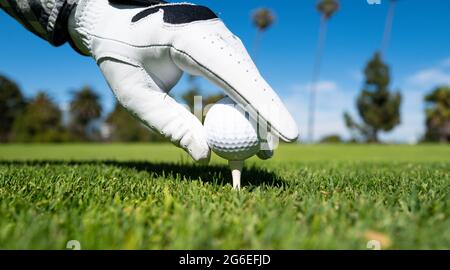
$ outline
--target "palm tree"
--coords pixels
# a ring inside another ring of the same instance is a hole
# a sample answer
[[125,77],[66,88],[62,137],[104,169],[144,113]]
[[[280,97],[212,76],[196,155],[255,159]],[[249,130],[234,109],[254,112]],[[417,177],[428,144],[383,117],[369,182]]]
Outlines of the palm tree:
[[5,142],[9,139],[15,119],[22,113],[24,109],[26,104],[25,99],[18,85],[7,77],[0,74],[0,138],[0,142]]
[[391,33],[392,31],[393,22],[395,14],[395,11],[397,0],[390,0],[390,3],[388,13],[386,19],[385,27],[383,35],[383,39],[380,51],[382,56],[384,56],[389,45]]
[[319,36],[316,53],[311,86],[310,93],[309,109],[308,132],[308,137],[310,142],[313,142],[314,138],[314,131],[315,109],[316,98],[317,84],[319,78],[322,58],[326,39],[327,27],[327,23],[332,16],[338,10],[340,6],[338,0],[320,0],[317,5],[317,9],[321,15],[321,19],[319,32]]
[[450,86],[441,86],[433,90],[430,94],[425,97],[426,105],[427,103],[426,112],[426,124],[427,130],[425,135],[425,139],[431,141],[438,141],[442,143],[447,143],[450,139]]
[[258,8],[252,15],[252,19],[253,23],[257,29],[257,32],[254,47],[254,58],[256,61],[259,47],[261,42],[262,34],[265,31],[273,24],[275,20],[275,16],[271,10],[266,8]]
[[87,128],[90,123],[94,120],[100,117],[102,110],[101,106],[99,102],[99,97],[91,88],[86,86],[79,91],[75,93],[74,98],[70,104],[70,111],[71,119],[70,128],[73,134],[82,140],[87,139]]
[[57,142],[66,141],[68,137],[61,123],[62,115],[61,111],[57,105],[51,99],[46,93],[39,91],[36,95],[34,99],[29,102],[22,113],[17,118],[14,123],[12,135],[12,140],[19,142]]

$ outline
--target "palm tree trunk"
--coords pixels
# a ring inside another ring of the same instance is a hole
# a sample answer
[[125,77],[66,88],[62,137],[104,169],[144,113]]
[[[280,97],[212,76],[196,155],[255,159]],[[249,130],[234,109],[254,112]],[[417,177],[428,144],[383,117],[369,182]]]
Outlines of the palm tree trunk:
[[258,29],[256,35],[254,43],[253,54],[253,60],[256,64],[258,58],[259,46],[260,48],[262,37],[262,30]]
[[381,55],[384,56],[386,52],[389,45],[392,30],[394,17],[395,15],[395,9],[397,0],[391,0],[390,3],[388,13],[386,20],[381,49]]
[[308,133],[308,140],[311,144],[314,140],[314,133],[315,115],[316,99],[317,85],[320,75],[322,56],[323,58],[324,47],[326,39],[327,29],[327,18],[323,15],[322,15],[320,24],[318,44],[317,45],[315,60],[313,70],[310,93],[309,108]]

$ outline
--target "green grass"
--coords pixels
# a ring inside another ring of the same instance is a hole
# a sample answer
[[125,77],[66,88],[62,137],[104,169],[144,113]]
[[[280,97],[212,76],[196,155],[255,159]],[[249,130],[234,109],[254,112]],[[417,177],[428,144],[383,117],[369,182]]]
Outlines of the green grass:
[[223,161],[215,157],[209,167],[195,166],[183,152],[169,145],[0,145],[0,249],[64,249],[68,240],[76,239],[81,242],[82,249],[354,249],[366,249],[367,241],[377,237],[382,243],[382,248],[399,249],[450,249],[450,147],[437,145],[407,146],[344,146],[332,145],[310,146],[281,146],[275,158],[270,161],[249,160],[243,176],[244,189],[238,193],[231,189],[229,172]]

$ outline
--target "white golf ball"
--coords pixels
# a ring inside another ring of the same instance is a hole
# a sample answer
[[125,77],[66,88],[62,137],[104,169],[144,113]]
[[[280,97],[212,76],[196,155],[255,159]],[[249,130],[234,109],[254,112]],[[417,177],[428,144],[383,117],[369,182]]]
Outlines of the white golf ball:
[[256,154],[260,149],[260,141],[258,135],[256,121],[252,120],[242,107],[239,106],[228,97],[226,97],[215,104],[210,108],[206,116],[204,124],[207,141],[211,149],[219,156],[228,160],[244,160]]

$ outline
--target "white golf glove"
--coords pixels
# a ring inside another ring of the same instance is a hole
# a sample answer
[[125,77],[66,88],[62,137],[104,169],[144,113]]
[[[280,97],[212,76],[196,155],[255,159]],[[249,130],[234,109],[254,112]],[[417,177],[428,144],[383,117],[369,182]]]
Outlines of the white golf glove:
[[[178,82],[184,71],[194,75],[201,75],[222,88],[235,102],[243,104],[249,109],[252,116],[262,118],[271,128],[272,132],[286,141],[295,141],[299,135],[297,125],[277,95],[261,76],[240,40],[230,32],[221,20],[209,8],[186,3],[159,3],[162,1],[142,0],[127,1],[123,0],[80,0],[69,19],[69,32],[73,42],[80,51],[93,57],[103,73],[109,85],[120,103],[149,127],[168,138],[175,144],[183,148],[197,161],[209,161],[210,150],[207,144],[202,124],[190,111],[166,94]],[[271,157],[266,153],[260,157]]]

